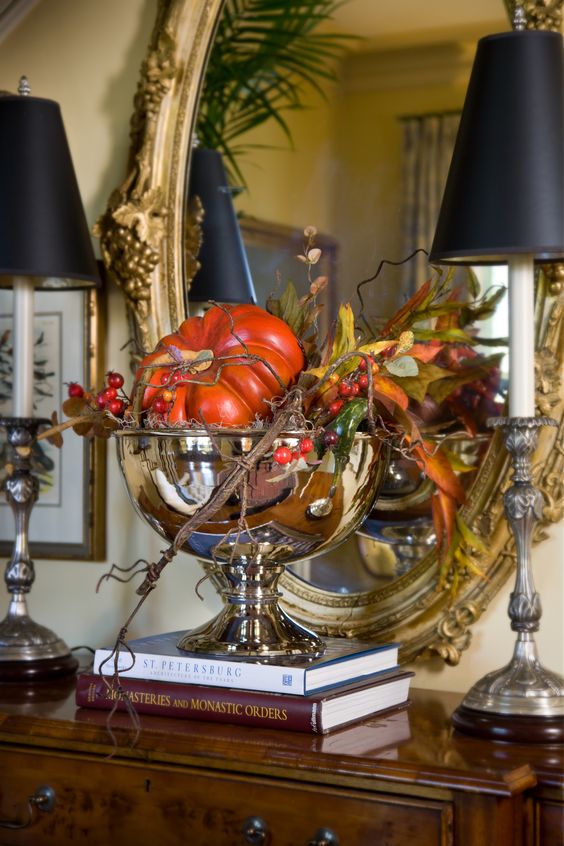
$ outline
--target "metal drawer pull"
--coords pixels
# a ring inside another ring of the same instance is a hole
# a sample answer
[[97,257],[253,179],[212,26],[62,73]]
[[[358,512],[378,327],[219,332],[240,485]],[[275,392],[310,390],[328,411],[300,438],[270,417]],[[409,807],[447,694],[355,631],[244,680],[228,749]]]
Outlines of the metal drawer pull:
[[37,788],[34,794],[28,797],[28,818],[23,822],[18,822],[0,821],[0,828],[9,829],[23,829],[28,827],[34,822],[36,809],[42,812],[49,812],[53,810],[55,806],[56,796],[55,791],[50,786],[42,786]]
[[309,846],[339,846],[340,842],[338,837],[330,828],[320,828],[315,834],[313,839],[309,842]]
[[248,817],[244,822],[242,828],[242,832],[246,842],[249,844],[254,844],[257,846],[266,842],[268,832],[268,828],[265,822],[258,816],[251,817]]

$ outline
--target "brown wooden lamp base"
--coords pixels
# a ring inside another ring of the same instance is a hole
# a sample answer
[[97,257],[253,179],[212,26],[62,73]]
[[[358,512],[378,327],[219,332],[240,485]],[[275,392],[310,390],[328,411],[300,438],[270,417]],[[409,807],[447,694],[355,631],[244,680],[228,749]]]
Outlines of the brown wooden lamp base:
[[517,743],[528,743],[559,744],[564,743],[564,718],[560,716],[532,716],[506,715],[480,711],[461,704],[452,715],[453,726],[459,731],[486,739]]
[[5,683],[42,681],[74,674],[78,667],[78,661],[71,653],[53,658],[44,659],[13,661],[0,661],[0,682]]

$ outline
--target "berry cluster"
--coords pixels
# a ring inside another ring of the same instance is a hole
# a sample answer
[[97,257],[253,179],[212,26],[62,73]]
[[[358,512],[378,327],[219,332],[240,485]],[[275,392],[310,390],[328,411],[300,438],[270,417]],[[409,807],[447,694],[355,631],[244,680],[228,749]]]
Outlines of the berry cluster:
[[293,450],[286,446],[280,446],[275,449],[273,453],[273,460],[280,465],[286,465],[313,451],[314,447],[314,443],[312,439],[308,437],[304,437],[298,445],[298,449]]
[[175,399],[175,386],[184,379],[184,373],[180,370],[173,370],[175,371],[163,373],[160,380],[162,387],[153,399],[151,405],[151,411],[158,416],[164,416],[168,414]]
[[77,382],[71,382],[68,386],[68,394],[69,398],[78,399],[84,399],[89,405],[94,406],[101,411],[108,411],[115,417],[122,417],[128,404],[128,399],[122,389],[124,384],[124,378],[122,374],[114,371],[111,371],[106,374],[106,386],[95,395],[87,391]]
[[[336,372],[328,376],[327,385],[320,398],[322,403],[330,418],[335,417],[341,410],[346,402],[360,395],[366,395],[369,385],[369,379],[366,360],[362,357],[357,368],[344,377],[340,377]],[[378,373],[380,368],[376,362],[372,361],[371,365],[374,376]]]

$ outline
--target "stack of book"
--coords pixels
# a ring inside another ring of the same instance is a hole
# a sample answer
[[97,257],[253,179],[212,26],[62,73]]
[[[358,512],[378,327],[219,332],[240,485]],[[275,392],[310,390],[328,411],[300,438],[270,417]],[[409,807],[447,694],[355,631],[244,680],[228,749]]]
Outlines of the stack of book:
[[[198,720],[217,721],[324,734],[333,730],[407,703],[411,673],[398,668],[398,644],[370,644],[344,639],[326,639],[326,652],[321,658],[300,663],[260,663],[186,653],[175,646],[183,632],[175,632],[129,641],[133,654],[120,653],[118,665],[120,685],[138,712]],[[110,649],[97,649],[92,672],[80,674],[77,684],[76,702],[79,707],[112,709],[117,699],[119,709],[125,709],[119,689],[113,684],[114,661]]]

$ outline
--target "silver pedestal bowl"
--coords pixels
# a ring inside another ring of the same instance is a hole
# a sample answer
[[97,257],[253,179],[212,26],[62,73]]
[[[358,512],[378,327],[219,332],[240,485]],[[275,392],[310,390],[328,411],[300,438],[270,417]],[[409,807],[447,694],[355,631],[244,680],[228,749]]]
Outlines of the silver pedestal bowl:
[[[239,490],[187,539],[182,549],[201,560],[214,563],[222,575],[224,607],[212,621],[183,635],[177,646],[185,651],[263,660],[282,657],[314,657],[323,653],[323,640],[293,620],[279,605],[278,580],[287,564],[322,553],[340,544],[357,528],[373,505],[387,467],[387,449],[376,437],[357,433],[342,473],[335,475],[335,457],[331,451],[314,452],[283,467],[273,461],[273,450],[283,445],[296,452],[305,433],[296,432],[282,435],[248,475],[245,493]],[[171,542],[185,522],[208,502],[237,461],[247,456],[263,435],[259,430],[219,430],[211,437],[204,431],[124,430],[116,433],[119,461],[131,499],[138,513],[162,536]]]

